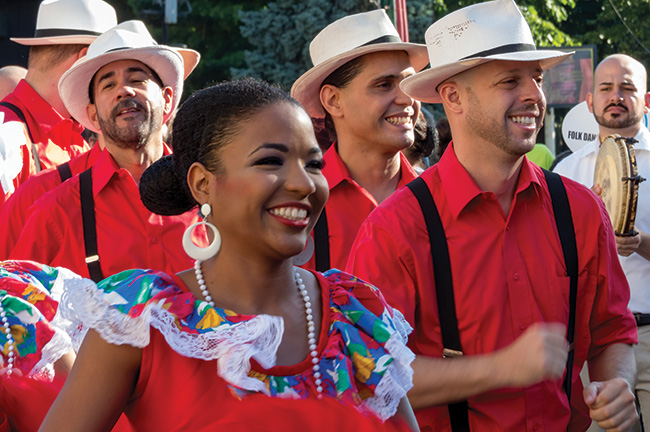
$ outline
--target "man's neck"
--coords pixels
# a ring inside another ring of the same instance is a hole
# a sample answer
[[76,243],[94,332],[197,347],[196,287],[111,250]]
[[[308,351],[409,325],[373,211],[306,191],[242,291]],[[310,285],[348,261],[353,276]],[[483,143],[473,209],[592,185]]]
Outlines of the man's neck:
[[126,148],[122,148],[111,142],[110,139],[105,139],[105,145],[111,155],[119,167],[127,170],[138,185],[143,173],[146,169],[163,156],[164,149],[162,137],[158,135],[157,139],[151,139],[144,145],[136,149]]
[[[454,137],[454,151],[459,162],[476,182],[481,190],[495,193],[500,203],[505,215],[508,215],[513,201],[516,187],[523,162],[523,156],[518,157],[506,154],[501,150],[485,144],[477,152],[476,147],[464,147],[461,142]],[[504,157],[496,157],[496,153]]]
[[608,136],[615,134],[619,135],[623,137],[635,137],[638,133],[641,127],[642,127],[641,123],[630,126],[630,127],[626,128],[618,129],[613,129],[607,128],[601,125],[599,127],[599,131],[600,143]]
[[64,71],[60,73],[55,69],[51,71],[51,73],[46,76],[39,72],[36,72],[32,70],[27,73],[25,80],[46,102],[64,118],[70,118],[70,115],[60,97],[58,90],[58,80]]
[[350,173],[352,179],[372,195],[379,204],[396,190],[399,183],[400,177],[401,162],[399,152],[395,153],[382,153],[370,151],[364,151],[358,148],[353,144],[345,142],[343,144],[339,141],[337,144],[338,153]]

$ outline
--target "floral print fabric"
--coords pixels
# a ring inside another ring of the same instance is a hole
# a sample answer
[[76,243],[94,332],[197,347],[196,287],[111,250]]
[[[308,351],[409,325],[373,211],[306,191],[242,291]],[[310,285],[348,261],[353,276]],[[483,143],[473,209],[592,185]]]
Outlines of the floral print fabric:
[[[328,302],[330,317],[328,323],[326,344],[319,354],[319,364],[324,394],[387,418],[393,415],[399,402],[412,385],[412,372],[410,364],[414,357],[405,344],[410,328],[399,312],[395,311],[387,305],[376,288],[346,273],[336,270],[331,270],[323,275],[317,274],[322,289],[330,292],[322,298]],[[128,270],[98,283],[99,295],[108,303],[110,311],[100,316],[115,316],[116,311],[133,320],[146,319],[164,335],[171,348],[183,355],[202,359],[221,358],[187,349],[187,335],[200,339],[219,333],[218,342],[226,345],[229,339],[242,340],[239,329],[265,316],[240,315],[234,312],[211,306],[180,287],[172,276],[151,270]],[[253,378],[263,384],[262,393],[277,397],[304,398],[317,395],[316,386],[311,367],[294,375],[281,376],[273,373],[274,360],[270,362],[259,361],[264,355],[248,355],[268,369],[245,368],[246,378]],[[240,381],[219,369],[219,373],[228,383],[232,393],[241,398],[258,390],[253,386],[239,385]],[[264,344],[274,359],[279,342]],[[110,342],[113,338],[105,336],[115,325],[97,330]],[[119,331],[122,336],[126,333],[124,329],[141,327],[122,325]],[[161,311],[165,313],[165,318],[158,321]],[[132,339],[142,341],[141,334]],[[183,341],[182,353],[178,339]],[[169,332],[162,326],[173,327]]]

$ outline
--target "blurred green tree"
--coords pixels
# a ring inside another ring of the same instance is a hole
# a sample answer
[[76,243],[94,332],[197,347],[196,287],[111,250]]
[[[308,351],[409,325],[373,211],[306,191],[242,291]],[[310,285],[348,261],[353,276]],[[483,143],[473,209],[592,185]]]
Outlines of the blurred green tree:
[[[195,70],[186,81],[184,94],[187,95],[210,84],[230,79],[230,67],[245,67],[244,51],[253,47],[239,32],[240,18],[240,11],[259,9],[265,4],[266,0],[241,0],[237,1],[215,0],[178,0],[178,23],[166,25],[166,43],[174,46],[185,46],[201,52],[201,61]],[[118,16],[119,20],[134,19],[143,20],[154,38],[160,43],[164,42],[163,19],[164,4],[162,0],[109,0],[116,8],[125,9],[120,5],[127,3],[130,10]]]
[[246,67],[231,67],[234,77],[245,76],[253,76],[278,84],[288,90],[297,77],[312,66],[308,49],[309,43],[317,33],[330,23],[344,16],[377,8],[379,6],[376,1],[366,0],[307,0],[299,2],[292,0],[277,0],[256,11],[241,11],[239,15],[241,19],[240,31],[254,48],[245,52]]
[[[259,10],[241,11],[241,33],[255,48],[245,52],[246,67],[235,67],[231,69],[234,76],[255,76],[280,85],[286,89],[305,71],[312,66],[308,50],[309,43],[318,32],[328,24],[343,16],[385,6],[390,16],[393,1],[347,0],[307,0],[299,2],[291,0],[278,0],[268,4]],[[537,46],[550,46],[573,45],[579,41],[558,27],[565,21],[575,4],[575,0],[530,0],[518,2],[522,12],[531,26]],[[435,19],[457,9],[480,1],[407,0],[407,10],[409,21],[409,37],[412,42],[424,43],[424,32]]]

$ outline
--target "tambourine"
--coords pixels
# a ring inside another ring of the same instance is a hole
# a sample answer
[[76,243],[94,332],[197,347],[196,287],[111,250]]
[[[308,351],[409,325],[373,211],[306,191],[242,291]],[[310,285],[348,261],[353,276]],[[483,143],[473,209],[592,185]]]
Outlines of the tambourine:
[[594,175],[594,184],[600,185],[602,191],[601,195],[611,220],[615,233],[622,236],[629,236],[638,234],[634,230],[637,206],[639,183],[645,180],[638,173],[635,154],[633,146],[637,141],[633,138],[628,138],[617,135],[610,135],[604,139],[598,152]]

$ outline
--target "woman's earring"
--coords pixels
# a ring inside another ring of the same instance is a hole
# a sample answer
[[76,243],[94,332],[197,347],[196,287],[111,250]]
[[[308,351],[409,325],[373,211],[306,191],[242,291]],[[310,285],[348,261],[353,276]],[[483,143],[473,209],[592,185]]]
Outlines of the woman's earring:
[[314,252],[314,244],[313,240],[310,235],[307,239],[305,247],[302,252],[296,255],[292,258],[293,265],[300,266],[305,264],[309,262]]
[[[196,260],[204,261],[218,254],[221,247],[221,237],[217,228],[206,220],[208,215],[211,213],[211,206],[207,203],[200,206],[200,215],[203,216],[203,221],[198,222],[191,225],[185,231],[182,240],[183,247],[187,255]],[[204,225],[212,230],[214,237],[214,241],[204,248],[199,247],[192,241],[192,232],[198,225]]]

